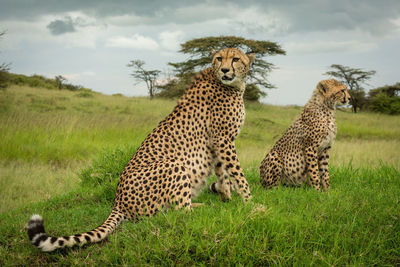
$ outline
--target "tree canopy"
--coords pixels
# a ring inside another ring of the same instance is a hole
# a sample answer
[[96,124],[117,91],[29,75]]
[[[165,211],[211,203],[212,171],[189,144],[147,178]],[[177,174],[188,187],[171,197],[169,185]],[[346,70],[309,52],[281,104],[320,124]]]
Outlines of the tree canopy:
[[218,37],[207,37],[194,39],[181,44],[181,48],[179,52],[190,55],[189,60],[183,62],[169,63],[170,66],[174,67],[176,72],[181,75],[187,73],[194,72],[204,68],[210,64],[212,59],[212,50],[219,50],[228,47],[238,48],[245,53],[256,53],[256,58],[248,75],[250,83],[266,88],[274,88],[274,86],[268,82],[267,77],[269,72],[273,69],[274,65],[263,59],[264,56],[283,55],[287,54],[277,43],[268,41],[263,41],[247,39],[241,37],[231,36],[220,36]]
[[228,47],[237,48],[241,50],[245,53],[256,53],[256,59],[253,63],[248,75],[248,79],[244,98],[248,100],[257,100],[261,97],[267,95],[260,88],[270,89],[275,87],[268,81],[268,74],[275,66],[271,63],[262,58],[267,56],[280,55],[285,55],[286,53],[277,43],[268,41],[262,41],[247,39],[241,37],[231,36],[221,36],[217,37],[207,37],[190,40],[182,44],[179,52],[190,56],[188,60],[181,62],[167,63],[174,68],[174,72],[178,80],[171,80],[171,84],[168,84],[162,87],[160,95],[169,95],[172,93],[167,91],[172,90],[175,97],[181,95],[186,87],[190,82],[194,73],[209,66],[212,60],[212,50],[219,50]]
[[373,97],[378,94],[381,93],[383,93],[390,97],[400,96],[400,82],[397,83],[392,85],[387,85],[373,89],[368,92],[369,97]]

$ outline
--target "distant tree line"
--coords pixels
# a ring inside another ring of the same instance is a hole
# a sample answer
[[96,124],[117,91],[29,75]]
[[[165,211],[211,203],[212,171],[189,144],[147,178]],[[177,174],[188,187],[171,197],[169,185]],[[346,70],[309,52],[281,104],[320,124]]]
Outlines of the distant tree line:
[[67,79],[60,75],[56,75],[54,79],[49,78],[39,75],[35,74],[30,76],[28,76],[21,74],[17,74],[6,72],[4,74],[6,77],[6,86],[12,85],[16,85],[34,87],[38,87],[50,89],[65,90],[74,91],[78,91],[82,90],[91,91],[91,90],[80,85],[76,85],[68,83],[66,83]]

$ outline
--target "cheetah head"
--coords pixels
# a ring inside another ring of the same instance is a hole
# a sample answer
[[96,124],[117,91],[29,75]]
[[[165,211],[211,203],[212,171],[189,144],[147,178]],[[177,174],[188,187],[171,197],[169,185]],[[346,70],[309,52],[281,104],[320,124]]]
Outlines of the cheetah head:
[[213,51],[212,68],[217,79],[221,81],[223,84],[239,88],[241,88],[244,83],[247,74],[250,68],[251,63],[255,60],[255,54],[245,54],[237,48],[226,48],[217,52]]
[[343,104],[347,104],[351,98],[349,93],[345,85],[334,79],[329,79],[327,80],[323,80],[318,83],[317,87],[317,91],[321,94],[323,98],[325,103],[330,107],[333,108],[337,105]]

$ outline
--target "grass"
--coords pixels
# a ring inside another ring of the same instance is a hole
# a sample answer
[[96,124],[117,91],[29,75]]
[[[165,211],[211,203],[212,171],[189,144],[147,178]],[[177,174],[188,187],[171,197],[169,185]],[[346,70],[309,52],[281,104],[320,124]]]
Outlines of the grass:
[[16,265],[79,264],[83,262],[89,265],[263,265],[271,264],[288,265],[400,265],[400,256],[397,247],[400,242],[399,208],[400,194],[400,159],[398,155],[400,148],[400,128],[399,117],[367,113],[354,114],[337,110],[338,135],[331,154],[331,190],[326,193],[315,192],[307,187],[296,188],[282,187],[267,192],[258,185],[258,165],[267,152],[301,111],[301,107],[280,107],[250,103],[246,104],[246,122],[236,143],[239,157],[254,196],[250,203],[243,204],[237,195],[230,203],[221,203],[218,197],[205,192],[196,200],[207,204],[189,213],[181,211],[169,211],[140,221],[124,223],[108,240],[99,244],[44,255],[30,246],[23,228],[30,215],[37,212],[44,216],[48,232],[55,235],[65,235],[89,230],[102,223],[109,213],[119,174],[135,149],[149,132],[171,111],[176,102],[168,100],[107,96],[92,92],[76,92],[14,86],[0,93],[0,211],[0,265]]
[[[400,190],[399,171],[392,167],[382,166],[376,169],[354,168],[350,166],[332,169],[332,189],[326,193],[317,192],[307,187],[296,188],[284,187],[266,191],[259,185],[257,169],[247,169],[245,173],[252,189],[253,199],[245,205],[237,195],[229,203],[222,203],[216,195],[205,192],[197,199],[206,205],[189,212],[170,210],[151,218],[145,218],[136,223],[127,221],[103,243],[44,254],[29,246],[23,227],[30,213],[38,212],[44,216],[48,232],[57,235],[73,234],[94,228],[107,217],[114,192],[110,189],[117,179],[123,164],[110,163],[109,159],[119,154],[119,159],[128,157],[134,150],[126,149],[115,152],[113,156],[102,157],[91,167],[80,173],[84,182],[78,190],[51,198],[47,201],[21,208],[16,211],[3,213],[0,218],[1,243],[0,258],[1,265],[44,265],[60,263],[64,264],[113,265],[259,265],[396,265],[400,264],[400,253],[397,246],[400,240],[400,211],[398,207],[400,200]],[[93,175],[106,178],[101,181],[89,179]]]
[[76,174],[77,170],[81,168],[81,164],[76,163],[72,165],[62,167],[55,165],[44,164],[39,162],[34,163],[21,161],[13,161],[8,163],[0,162],[0,170],[1,174],[0,185],[0,193],[1,197],[0,213],[15,209],[16,207],[23,206],[29,203],[35,202],[39,200],[47,200],[54,196],[67,192],[76,186],[80,181]]

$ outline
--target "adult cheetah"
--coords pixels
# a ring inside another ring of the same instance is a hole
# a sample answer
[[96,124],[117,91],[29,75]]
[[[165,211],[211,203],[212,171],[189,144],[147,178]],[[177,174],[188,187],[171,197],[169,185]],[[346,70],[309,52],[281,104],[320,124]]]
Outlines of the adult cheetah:
[[277,186],[280,181],[289,185],[299,185],[303,183],[307,180],[307,175],[310,177],[309,184],[318,191],[321,183],[325,192],[329,187],[329,170],[328,166],[329,158],[329,151],[336,135],[337,130],[334,111],[337,104],[344,104],[348,103],[350,96],[345,85],[333,79],[320,81],[313,93],[311,98],[305,106],[299,118],[296,119],[283,136],[273,147],[262,162],[260,168],[260,176],[261,184],[267,188]]
[[[122,221],[147,216],[154,215],[158,211],[171,205],[180,208],[191,209],[192,199],[196,197],[205,185],[207,177],[215,170],[221,184],[227,184],[228,175],[233,179],[233,183],[244,201],[248,200],[251,196],[248,184],[244,176],[236,154],[234,141],[238,134],[244,120],[244,114],[243,95],[245,87],[245,78],[251,63],[254,59],[254,54],[247,55],[235,48],[227,48],[214,53],[211,67],[202,71],[196,75],[192,83],[186,90],[174,109],[147,137],[130,160],[120,177],[111,213],[102,225],[88,232],[64,237],[51,237],[46,234],[41,216],[33,214],[27,225],[27,230],[30,241],[34,246],[44,251],[52,251],[59,248],[71,247],[77,244],[81,245],[91,242],[98,242],[106,238]],[[220,194],[230,194],[229,188]]]

